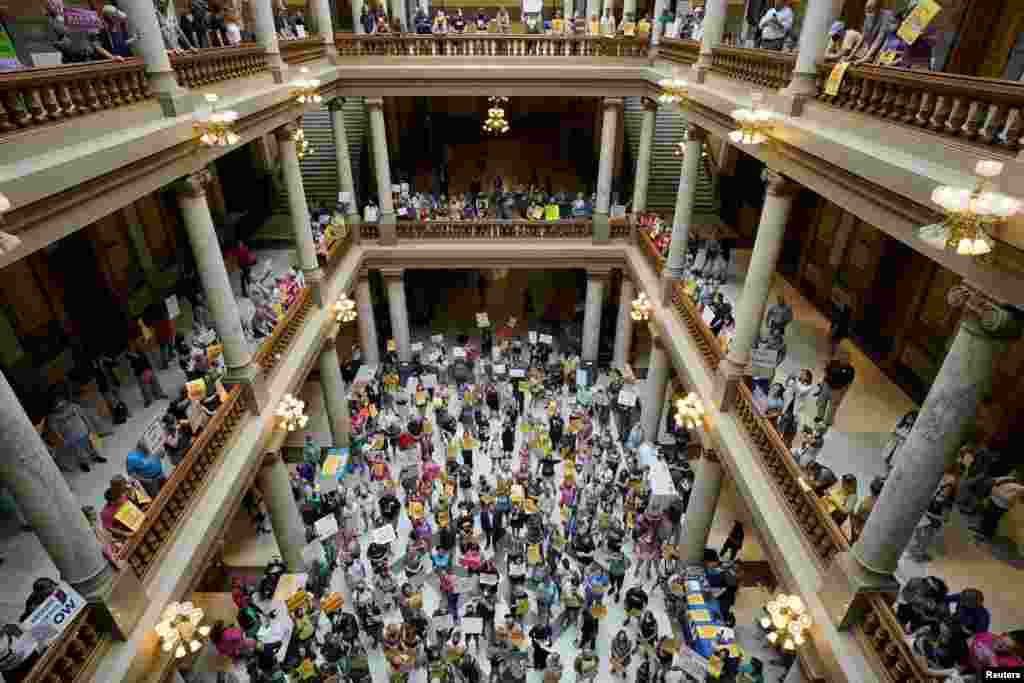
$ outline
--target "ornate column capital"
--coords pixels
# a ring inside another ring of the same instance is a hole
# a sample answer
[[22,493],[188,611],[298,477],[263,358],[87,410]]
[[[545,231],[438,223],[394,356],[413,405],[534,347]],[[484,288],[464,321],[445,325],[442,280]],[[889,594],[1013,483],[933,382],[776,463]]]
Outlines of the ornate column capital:
[[336,97],[327,102],[327,106],[329,111],[333,112],[340,111],[345,103],[346,98],[342,97]]
[[292,142],[292,137],[299,128],[299,125],[297,121],[292,121],[292,122],[285,124],[274,130],[274,135],[279,142]]
[[370,277],[370,268],[363,266],[358,270],[357,281],[368,281]]
[[366,106],[371,109],[383,109],[383,97],[366,97],[365,102]]
[[588,266],[586,269],[587,279],[592,280],[590,279],[606,281],[610,278],[613,270],[613,266]]
[[383,278],[387,281],[403,280],[404,276],[405,268],[397,266],[384,266],[379,269]]
[[963,283],[951,288],[947,294],[947,302],[951,307],[964,309],[963,323],[967,324],[970,330],[976,333],[998,338],[1011,338],[1020,336],[1022,329],[1022,318],[983,292],[968,284]]
[[605,97],[603,100],[603,109],[615,108],[622,109],[624,105],[624,99],[621,97]]
[[206,168],[202,168],[184,177],[177,185],[177,190],[181,196],[189,198],[199,198],[205,196],[207,186],[212,180],[212,173]]
[[777,171],[767,167],[762,174],[762,178],[766,183],[766,192],[768,195],[781,196],[787,196],[793,194],[799,189],[799,185]]
[[642,97],[642,105],[645,111],[652,112],[657,112],[659,106],[657,100],[647,97]]
[[687,140],[692,141],[698,141],[702,142],[706,141],[708,134],[707,130],[689,122],[686,131]]

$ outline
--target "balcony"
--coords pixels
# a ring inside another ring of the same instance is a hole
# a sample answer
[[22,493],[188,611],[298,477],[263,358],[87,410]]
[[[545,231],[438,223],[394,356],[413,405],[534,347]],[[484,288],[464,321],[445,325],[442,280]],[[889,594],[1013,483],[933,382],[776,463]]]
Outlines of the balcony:
[[648,42],[637,38],[581,36],[499,34],[477,33],[433,35],[401,34],[380,34],[372,35],[336,33],[334,40],[341,58],[362,57],[493,57],[560,58],[564,59],[614,57],[621,58],[645,58],[648,54]]

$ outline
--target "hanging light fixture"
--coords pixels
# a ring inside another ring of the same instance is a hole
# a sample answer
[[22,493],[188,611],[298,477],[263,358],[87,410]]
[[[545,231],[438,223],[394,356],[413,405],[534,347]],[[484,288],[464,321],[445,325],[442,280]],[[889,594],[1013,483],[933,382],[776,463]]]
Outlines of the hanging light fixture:
[[[11,252],[21,244],[21,240],[16,236],[7,232],[0,230],[0,254]],[[4,194],[0,193],[0,225],[3,225],[3,214],[10,210],[11,204],[9,200]]]
[[320,84],[320,80],[306,78],[305,75],[309,73],[308,67],[303,67],[299,70],[303,77],[291,82],[292,96],[301,104],[318,104],[322,102],[322,97],[318,91]]
[[505,116],[504,104],[508,102],[508,97],[500,96],[492,96],[488,98],[489,105],[487,117],[483,124],[482,128],[485,133],[496,134],[503,134],[509,132],[509,126]]
[[678,104],[682,102],[687,95],[688,82],[682,79],[666,79],[658,80],[657,85],[662,91],[657,98],[658,103],[664,105]]
[[281,431],[286,431],[291,432],[305,427],[309,418],[304,413],[305,403],[290,394],[285,394],[278,407],[276,413],[278,420],[277,428]]
[[343,292],[338,300],[332,306],[332,313],[338,323],[346,323],[354,321],[357,317],[356,303]]
[[309,146],[309,141],[306,139],[303,128],[299,127],[292,133],[292,138],[296,148],[296,155],[299,160],[303,159],[306,155],[314,152],[315,150]]
[[766,638],[771,645],[789,654],[795,653],[796,649],[806,642],[806,634],[813,622],[801,598],[796,595],[780,594],[764,605],[765,615],[759,620],[759,624],[765,632]]
[[203,610],[194,606],[190,601],[182,603],[172,603],[166,607],[160,622],[156,624],[155,630],[162,642],[162,647],[165,652],[174,652],[176,658],[180,659],[191,653],[197,652],[202,645],[199,639],[208,637],[211,631],[211,627],[201,625],[204,615]]
[[694,430],[703,425],[705,410],[701,399],[696,393],[690,392],[684,397],[677,400],[675,405],[676,411],[674,418],[678,426],[683,427],[690,430]]
[[207,146],[230,146],[238,143],[241,138],[233,131],[232,126],[238,118],[238,112],[231,110],[216,111],[216,104],[219,98],[216,94],[211,93],[204,96],[205,104],[196,109],[194,127],[199,135],[200,142]]
[[645,321],[649,320],[652,307],[651,302],[644,291],[640,291],[638,297],[631,302],[631,318],[635,321]]
[[730,114],[740,128],[729,133],[730,140],[736,144],[746,144],[755,145],[763,143],[767,139],[767,135],[774,123],[774,113],[762,106],[763,94],[755,92],[751,94],[752,105],[750,109],[736,109]]
[[921,227],[917,233],[920,238],[934,248],[952,250],[961,255],[980,257],[990,253],[994,247],[994,240],[989,236],[993,229],[1006,222],[1007,218],[1021,211],[1021,200],[996,191],[996,179],[1003,171],[1003,162],[984,160],[978,162],[975,168],[976,183],[973,189],[945,186],[935,187],[931,200],[944,209],[946,216],[944,222]]

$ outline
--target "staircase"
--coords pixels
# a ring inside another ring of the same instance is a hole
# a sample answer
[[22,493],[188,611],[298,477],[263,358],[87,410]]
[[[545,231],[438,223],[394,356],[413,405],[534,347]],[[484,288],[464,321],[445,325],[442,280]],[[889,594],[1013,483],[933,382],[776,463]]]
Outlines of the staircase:
[[[657,112],[648,183],[647,209],[660,212],[673,212],[675,206],[682,161],[675,153],[684,137],[685,121],[676,108],[663,106]],[[716,182],[710,168],[709,160],[706,156],[700,167],[694,210],[695,217],[706,216],[717,216],[720,209]],[[643,107],[640,97],[626,97],[624,106],[625,134],[631,157],[635,160],[638,156],[643,116]],[[630,179],[635,178],[635,167],[629,171],[634,174]]]
[[[300,162],[307,201],[312,205],[319,204],[332,208],[336,205],[339,188],[334,142],[330,110],[325,106],[308,111],[302,118],[302,126],[311,150]],[[358,191],[360,184],[361,157],[368,128],[368,119],[363,97],[350,97],[345,100],[343,110],[354,184]],[[273,214],[289,214],[289,209],[286,189],[280,181]]]

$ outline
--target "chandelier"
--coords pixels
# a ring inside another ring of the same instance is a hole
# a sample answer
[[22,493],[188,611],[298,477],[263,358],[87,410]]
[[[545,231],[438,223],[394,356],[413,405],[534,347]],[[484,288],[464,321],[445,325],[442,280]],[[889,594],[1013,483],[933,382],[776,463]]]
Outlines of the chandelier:
[[763,94],[754,92],[751,96],[752,104],[752,109],[737,109],[730,114],[740,128],[729,133],[730,140],[736,144],[746,144],[755,145],[763,143],[767,138],[767,134],[774,122],[774,113],[762,107]]
[[936,187],[931,196],[932,201],[944,209],[946,216],[942,223],[925,226],[919,229],[918,236],[933,248],[953,250],[959,255],[982,256],[991,252],[994,247],[994,242],[989,233],[1021,209],[1021,200],[995,191],[995,179],[1003,171],[1003,162],[982,160],[978,162],[975,168],[976,183],[973,189],[945,186]]
[[285,394],[278,407],[276,413],[278,420],[278,430],[291,432],[305,427],[309,418],[304,413],[305,403],[290,394]]
[[[291,82],[292,96],[301,104],[318,104],[322,102],[322,97],[318,91],[320,81],[316,79],[309,79],[304,77]],[[299,72],[304,75],[309,73],[308,67],[302,67]]]
[[357,318],[356,303],[343,292],[340,297],[332,306],[332,313],[338,323],[347,323],[353,321]]
[[210,635],[211,627],[200,625],[204,616],[203,610],[194,606],[190,601],[182,603],[171,603],[165,609],[160,622],[156,624],[155,630],[162,642],[162,647],[165,652],[174,651],[176,658],[184,658],[187,654],[197,652],[201,647],[201,643],[197,636],[204,638]]
[[205,104],[196,109],[194,126],[199,136],[200,142],[207,146],[229,146],[238,143],[240,138],[232,129],[232,125],[238,118],[238,112],[231,110],[216,111],[216,104],[219,98],[215,93],[205,94]]
[[304,130],[300,126],[291,134],[295,145],[297,158],[301,161],[306,155],[314,152],[314,149],[309,146],[309,142],[304,135]]
[[657,97],[658,104],[666,105],[677,104],[683,101],[687,94],[687,89],[688,85],[687,81],[680,79],[662,79],[657,82],[658,87],[663,91]]
[[[0,254],[10,252],[17,248],[21,243],[20,239],[14,235],[0,230]],[[3,224],[2,214],[10,210],[11,204],[8,198],[0,192],[0,225]]]
[[508,102],[508,97],[500,96],[492,96],[487,99],[490,105],[488,109],[487,117],[483,124],[482,128],[485,133],[496,134],[503,134],[509,132],[509,126],[505,116],[504,104]]
[[678,426],[693,430],[702,425],[704,420],[705,410],[701,399],[694,392],[690,392],[684,397],[677,400],[675,405],[676,411],[674,417]]
[[763,606],[766,614],[758,621],[766,633],[766,637],[769,643],[787,653],[794,653],[796,648],[806,642],[806,633],[813,622],[800,597],[796,595],[780,594]]
[[652,308],[652,304],[644,291],[640,291],[638,297],[631,302],[631,318],[635,321],[645,321],[649,319]]

